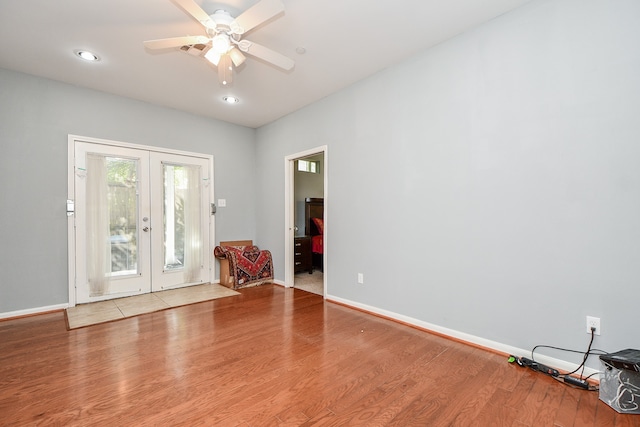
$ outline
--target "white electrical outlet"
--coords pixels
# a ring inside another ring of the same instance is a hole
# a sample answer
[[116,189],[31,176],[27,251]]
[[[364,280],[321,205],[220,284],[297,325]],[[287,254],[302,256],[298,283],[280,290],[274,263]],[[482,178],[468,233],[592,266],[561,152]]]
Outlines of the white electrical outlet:
[[364,280],[363,273],[358,273],[357,278],[358,284],[363,284],[364,282]]
[[586,316],[586,329],[587,333],[591,334],[591,328],[595,328],[594,334],[597,335],[601,335],[600,318],[590,316]]

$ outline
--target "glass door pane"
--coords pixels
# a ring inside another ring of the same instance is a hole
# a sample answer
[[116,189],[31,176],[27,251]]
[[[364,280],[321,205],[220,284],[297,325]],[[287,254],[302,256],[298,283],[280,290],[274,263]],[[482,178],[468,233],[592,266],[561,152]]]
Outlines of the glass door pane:
[[106,157],[108,197],[110,241],[111,276],[122,276],[138,274],[137,249],[138,233],[137,220],[138,216],[138,194],[137,161],[133,159]]
[[164,188],[163,218],[164,234],[164,270],[171,270],[183,268],[185,260],[184,256],[185,234],[185,194],[188,187],[188,183],[185,167],[180,165],[163,164]]

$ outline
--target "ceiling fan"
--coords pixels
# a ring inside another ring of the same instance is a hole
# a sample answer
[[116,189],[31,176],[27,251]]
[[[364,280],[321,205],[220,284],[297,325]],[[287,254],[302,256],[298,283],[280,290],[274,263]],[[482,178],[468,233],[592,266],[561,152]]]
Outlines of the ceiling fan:
[[261,0],[234,19],[227,11],[217,10],[211,15],[207,14],[194,0],[172,0],[179,6],[201,23],[205,28],[207,35],[177,37],[145,41],[144,46],[150,49],[163,49],[188,46],[201,46],[201,52],[206,51],[204,57],[216,66],[218,70],[219,82],[224,86],[229,85],[232,81],[233,66],[239,67],[246,59],[244,53],[255,57],[272,64],[286,71],[291,70],[295,64],[293,60],[268,48],[243,38],[244,34],[259,25],[284,11],[284,6],[281,0]]

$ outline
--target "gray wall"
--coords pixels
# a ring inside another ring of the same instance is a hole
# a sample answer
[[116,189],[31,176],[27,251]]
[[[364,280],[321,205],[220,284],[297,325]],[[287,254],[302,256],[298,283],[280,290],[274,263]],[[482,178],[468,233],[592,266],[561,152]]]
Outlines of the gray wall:
[[[328,144],[328,294],[522,349],[545,343],[584,351],[588,342],[585,315],[602,317],[602,336],[596,338],[595,346],[611,351],[640,347],[640,330],[637,326],[640,295],[640,119],[640,25],[640,2],[633,0],[540,0],[487,23],[258,130],[257,151],[260,213],[256,227],[261,245],[273,250],[277,279],[284,280],[284,156]],[[577,363],[580,356],[542,351],[554,357]],[[364,273],[365,285],[355,284],[358,272]]]
[[0,313],[68,303],[67,242],[67,222],[65,201],[67,197],[67,139],[70,134],[183,150],[214,155],[215,198],[226,198],[228,207],[219,209],[216,218],[216,240],[256,239],[256,211],[254,182],[255,148],[255,130],[184,113],[69,85],[0,69],[0,144],[2,151],[0,158],[0,198],[2,205],[0,212]]

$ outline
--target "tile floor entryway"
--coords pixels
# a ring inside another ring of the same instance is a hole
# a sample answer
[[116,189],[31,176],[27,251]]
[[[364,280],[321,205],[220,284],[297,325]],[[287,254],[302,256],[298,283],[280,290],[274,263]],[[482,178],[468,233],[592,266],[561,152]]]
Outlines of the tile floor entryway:
[[98,302],[79,305],[66,309],[69,329],[73,329],[94,324],[102,323],[175,307],[240,294],[235,291],[219,284],[205,284],[182,288]]

